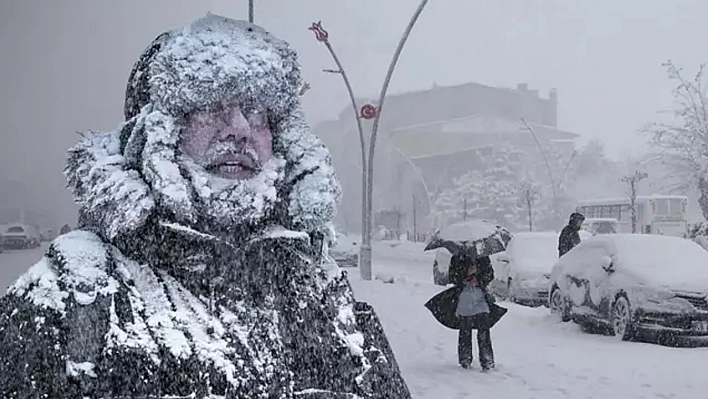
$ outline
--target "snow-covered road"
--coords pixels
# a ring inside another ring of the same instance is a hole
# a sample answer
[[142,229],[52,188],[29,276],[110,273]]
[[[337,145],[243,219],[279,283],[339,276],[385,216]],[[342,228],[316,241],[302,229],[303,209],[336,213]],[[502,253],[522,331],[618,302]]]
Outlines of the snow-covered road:
[[[588,334],[572,323],[561,323],[550,316],[545,308],[533,309],[506,303],[510,313],[491,331],[498,369],[488,374],[481,373],[478,367],[472,370],[463,370],[456,365],[456,332],[440,326],[423,306],[424,302],[443,288],[431,284],[432,254],[421,253],[421,245],[406,243],[393,247],[389,244],[377,243],[374,252],[374,274],[395,278],[395,284],[385,284],[378,280],[367,282],[360,280],[357,269],[348,269],[358,298],[372,303],[381,318],[407,382],[415,399],[495,398],[506,399],[646,398],[699,399],[708,396],[708,349],[670,348],[652,344],[619,342],[612,337]],[[0,253],[0,290],[4,293],[7,286],[41,256],[43,249]]]
[[4,295],[8,287],[22,274],[31,266],[39,260],[48,247],[48,243],[43,243],[40,248],[25,250],[6,250],[0,254],[0,295]]
[[457,366],[456,351],[457,333],[437,324],[423,304],[442,288],[431,284],[432,255],[420,252],[420,246],[408,243],[392,248],[386,244],[378,243],[374,250],[374,273],[396,278],[395,284],[385,284],[380,281],[362,282],[354,268],[349,272],[358,299],[371,302],[381,318],[407,382],[415,399],[492,398],[546,399],[603,398],[657,398],[690,399],[708,397],[708,348],[672,348],[646,343],[622,342],[611,337],[586,333],[573,323],[562,323],[551,316],[546,308],[529,308],[507,303],[501,305],[509,308],[509,312],[491,332],[498,369],[489,374],[481,373],[477,364],[473,370],[464,370]]

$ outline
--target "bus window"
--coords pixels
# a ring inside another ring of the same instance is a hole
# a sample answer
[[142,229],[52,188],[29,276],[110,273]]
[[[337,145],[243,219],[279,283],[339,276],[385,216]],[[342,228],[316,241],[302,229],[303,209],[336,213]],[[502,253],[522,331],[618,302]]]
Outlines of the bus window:
[[612,206],[611,213],[610,217],[615,219],[619,221],[620,219],[620,212],[621,206],[619,205],[614,205],[616,206]]
[[683,200],[679,199],[670,199],[669,201],[668,199],[669,205],[669,215],[672,216],[680,216],[684,213],[683,206]]
[[654,214],[660,216],[668,216],[669,214],[669,200],[665,199],[655,199],[653,202],[653,206]]
[[627,222],[631,221],[631,207],[628,205],[622,205],[620,209],[620,221],[627,221]]

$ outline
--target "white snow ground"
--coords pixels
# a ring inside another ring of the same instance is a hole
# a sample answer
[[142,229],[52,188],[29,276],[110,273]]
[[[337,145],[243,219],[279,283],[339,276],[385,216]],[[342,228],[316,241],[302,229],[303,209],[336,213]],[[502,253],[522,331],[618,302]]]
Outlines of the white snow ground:
[[[457,366],[456,352],[457,332],[441,327],[422,304],[443,288],[432,284],[432,253],[423,253],[421,244],[402,243],[394,247],[389,243],[376,243],[374,250],[374,274],[395,279],[394,284],[384,284],[381,280],[361,281],[357,269],[348,269],[358,298],[372,303],[380,316],[405,378],[415,399],[451,399],[471,397],[489,399],[580,399],[632,399],[636,398],[695,399],[708,397],[708,348],[669,348],[653,344],[621,342],[612,337],[588,334],[572,323],[561,323],[550,316],[545,308],[533,309],[507,303],[501,304],[509,308],[509,313],[491,330],[498,369],[490,373],[481,373],[477,364],[473,370],[463,370]],[[45,247],[36,250],[10,251],[0,254],[0,291],[4,294],[6,287],[40,257]]]
[[423,253],[421,244],[403,243],[392,248],[390,243],[375,243],[373,273],[395,279],[394,284],[384,284],[381,280],[362,281],[356,268],[349,271],[357,299],[370,302],[379,314],[409,388],[416,399],[493,398],[507,399],[648,398],[696,399],[708,397],[708,348],[672,348],[646,343],[622,342],[612,337],[586,333],[573,323],[562,323],[551,316],[546,308],[529,308],[509,303],[501,303],[510,310],[492,331],[497,369],[489,374],[481,373],[477,363],[474,370],[462,370],[457,364],[456,352],[457,334],[437,323],[423,304],[443,288],[432,284],[432,254]]

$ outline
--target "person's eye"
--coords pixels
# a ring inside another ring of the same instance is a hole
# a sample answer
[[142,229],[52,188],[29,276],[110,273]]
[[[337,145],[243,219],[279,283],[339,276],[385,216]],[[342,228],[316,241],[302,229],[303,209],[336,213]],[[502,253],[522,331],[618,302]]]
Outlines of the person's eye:
[[249,122],[252,126],[256,126],[261,127],[267,125],[267,120],[265,112],[256,108],[247,111],[246,116]]

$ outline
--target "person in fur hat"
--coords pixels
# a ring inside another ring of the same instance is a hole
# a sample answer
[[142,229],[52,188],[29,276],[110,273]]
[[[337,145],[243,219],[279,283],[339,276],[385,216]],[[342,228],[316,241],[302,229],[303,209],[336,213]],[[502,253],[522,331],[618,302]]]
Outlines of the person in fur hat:
[[7,399],[32,398],[352,398],[409,399],[410,395],[376,314],[368,304],[355,301],[346,277],[327,254],[334,237],[331,223],[341,194],[329,153],[305,122],[299,98],[303,83],[296,53],[285,43],[255,25],[210,14],[180,29],[163,33],[143,52],[129,76],[125,104],[125,121],[114,131],[84,133],[79,143],[70,149],[65,174],[81,213],[78,228],[55,239],[42,259],[21,276],[0,300],[0,397]]

